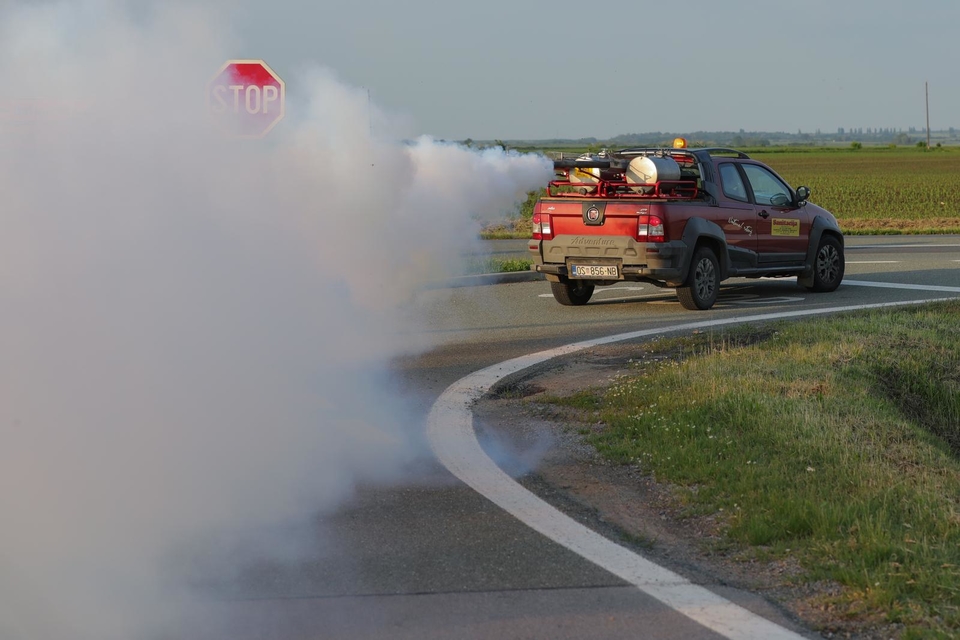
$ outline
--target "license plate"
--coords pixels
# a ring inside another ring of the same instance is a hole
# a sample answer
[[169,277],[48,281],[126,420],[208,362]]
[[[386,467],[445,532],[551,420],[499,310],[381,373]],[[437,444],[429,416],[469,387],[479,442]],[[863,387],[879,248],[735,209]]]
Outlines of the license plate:
[[571,265],[571,277],[578,278],[586,278],[615,279],[619,278],[618,266],[598,265]]

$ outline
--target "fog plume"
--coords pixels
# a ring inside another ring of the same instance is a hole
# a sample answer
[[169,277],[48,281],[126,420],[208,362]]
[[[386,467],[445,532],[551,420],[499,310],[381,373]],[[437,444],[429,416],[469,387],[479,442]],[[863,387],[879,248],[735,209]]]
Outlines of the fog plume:
[[430,346],[411,342],[415,290],[453,266],[474,240],[479,220],[502,215],[527,191],[549,180],[551,166],[540,157],[476,151],[423,138],[408,143],[391,136],[393,117],[369,104],[367,92],[347,86],[330,70],[305,67],[287,81],[288,116],[264,141],[230,139],[210,123],[201,94],[208,79],[239,47],[211,13],[179,3],[132,14],[122,2],[0,3],[0,107],[10,116],[0,122],[0,637],[6,640],[131,640],[159,629],[179,594],[162,579],[162,560],[181,543],[219,531],[241,530],[335,507],[359,481],[386,478],[418,452],[405,401],[379,382],[391,357]]

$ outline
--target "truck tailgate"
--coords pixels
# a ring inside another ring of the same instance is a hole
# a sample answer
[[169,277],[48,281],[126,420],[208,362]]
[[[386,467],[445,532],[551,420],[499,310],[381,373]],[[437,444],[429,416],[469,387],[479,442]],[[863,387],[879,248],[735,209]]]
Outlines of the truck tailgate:
[[637,217],[650,206],[643,203],[572,200],[574,201],[544,201],[541,211],[551,217],[554,236],[569,235],[620,236],[634,237],[637,230]]

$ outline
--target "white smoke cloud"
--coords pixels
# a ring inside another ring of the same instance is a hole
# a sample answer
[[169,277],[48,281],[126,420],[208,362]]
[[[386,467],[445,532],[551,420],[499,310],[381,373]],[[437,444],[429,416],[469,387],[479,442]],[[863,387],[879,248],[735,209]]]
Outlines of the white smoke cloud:
[[391,357],[430,345],[411,344],[412,296],[423,283],[456,269],[457,258],[474,242],[478,219],[497,216],[551,176],[550,164],[538,157],[473,151],[423,138],[408,144],[388,137],[392,117],[369,106],[366,92],[345,86],[330,72],[317,68],[287,79],[289,115],[263,142],[224,138],[202,110],[202,89],[229,53],[232,40],[203,9],[180,5],[134,14],[123,3],[84,2],[0,5],[0,85],[10,118],[0,125],[0,637],[6,640],[125,640],[142,636],[161,622],[160,611],[176,597],[161,584],[158,564],[175,546],[209,533],[257,526],[336,506],[361,481],[386,477],[419,453],[404,401],[375,380]]

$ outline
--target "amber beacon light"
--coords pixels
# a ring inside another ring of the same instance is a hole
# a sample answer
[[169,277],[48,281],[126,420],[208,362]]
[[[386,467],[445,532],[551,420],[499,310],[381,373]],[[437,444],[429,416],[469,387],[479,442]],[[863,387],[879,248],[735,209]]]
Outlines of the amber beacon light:
[[687,148],[687,140],[681,137],[677,137],[673,142],[673,147],[680,149]]

